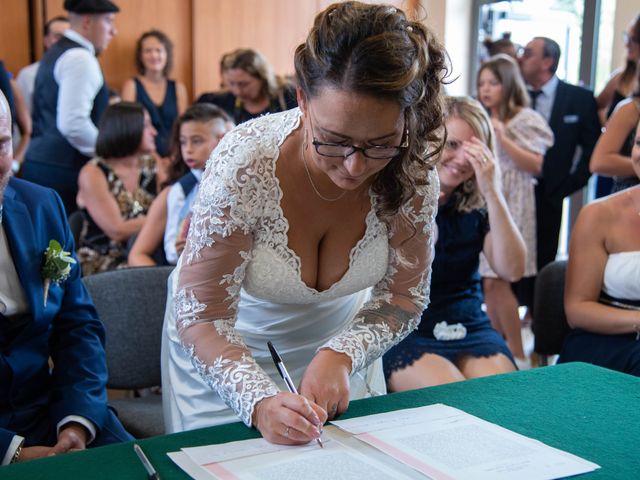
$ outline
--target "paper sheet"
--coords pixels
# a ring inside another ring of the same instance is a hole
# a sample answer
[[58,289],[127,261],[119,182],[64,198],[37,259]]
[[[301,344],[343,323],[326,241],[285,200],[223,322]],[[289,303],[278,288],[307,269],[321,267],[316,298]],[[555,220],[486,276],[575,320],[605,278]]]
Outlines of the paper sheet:
[[221,479],[226,480],[248,479],[253,480],[338,480],[344,478],[360,480],[431,478],[437,480],[465,479],[482,480],[545,480],[585,473],[597,469],[598,465],[513,432],[449,406],[440,404],[338,421],[323,429],[324,450],[314,442],[304,446],[273,445],[262,439],[256,439],[185,449],[167,455],[195,480]]
[[331,422],[356,435],[356,437],[420,471],[437,479],[499,480],[503,479],[536,480],[551,479],[584,473],[598,469],[598,465],[503,428],[454,408],[439,404],[430,406]]

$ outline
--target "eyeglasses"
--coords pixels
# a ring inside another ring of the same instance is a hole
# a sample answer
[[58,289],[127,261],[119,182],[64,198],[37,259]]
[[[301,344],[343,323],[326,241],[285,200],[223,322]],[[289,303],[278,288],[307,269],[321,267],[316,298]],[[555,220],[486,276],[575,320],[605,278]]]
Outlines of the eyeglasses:
[[627,31],[623,32],[623,41],[626,45],[627,44],[631,43],[640,44],[640,38],[632,37]]
[[[401,140],[401,144],[397,146],[381,146],[359,147],[352,145],[321,142],[316,138],[314,134],[312,143],[317,153],[322,156],[338,158],[346,158],[358,151],[362,152],[365,157],[377,160],[387,160],[395,157],[399,155],[408,148],[409,144],[408,139],[408,131],[405,118],[405,129]],[[311,119],[311,115],[309,115],[311,131],[315,130]]]

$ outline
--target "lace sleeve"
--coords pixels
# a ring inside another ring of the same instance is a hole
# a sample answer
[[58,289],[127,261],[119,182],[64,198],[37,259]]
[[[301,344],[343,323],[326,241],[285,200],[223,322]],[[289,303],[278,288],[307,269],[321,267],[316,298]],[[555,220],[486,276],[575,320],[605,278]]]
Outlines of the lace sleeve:
[[439,183],[437,173],[433,168],[428,177],[428,184],[419,188],[416,197],[403,207],[403,212],[411,222],[412,227],[401,221],[395,222],[389,229],[389,255],[387,271],[384,277],[372,290],[371,298],[358,312],[347,328],[320,348],[328,348],[348,355],[352,362],[352,374],[373,362],[417,327],[423,311],[428,304],[434,237],[434,223],[439,192]]
[[[265,174],[263,167],[259,168],[249,160],[242,162],[242,155],[235,150],[243,139],[225,137],[210,159],[194,207],[187,243],[180,262],[180,269],[175,297],[176,323],[182,345],[190,355],[192,362],[204,380],[242,420],[247,426],[251,426],[252,415],[255,404],[262,399],[276,394],[279,390],[274,382],[259,366],[235,329],[236,314],[241,286],[244,279],[246,266],[250,262],[253,242],[253,230],[261,214],[260,185]],[[227,166],[234,162],[233,169]]]

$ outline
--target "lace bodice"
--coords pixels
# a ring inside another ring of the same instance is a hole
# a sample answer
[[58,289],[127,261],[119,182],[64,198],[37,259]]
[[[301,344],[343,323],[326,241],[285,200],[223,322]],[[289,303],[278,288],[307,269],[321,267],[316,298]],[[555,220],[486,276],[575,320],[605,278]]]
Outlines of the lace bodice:
[[370,298],[333,336],[320,346],[344,353],[352,359],[352,375],[372,362],[416,327],[422,311],[428,303],[432,240],[431,234],[439,189],[437,173],[430,172],[428,185],[419,188],[415,198],[401,208],[413,226],[397,220],[386,225],[375,213],[375,197],[370,195],[372,207],[366,218],[366,231],[351,251],[347,273],[327,290],[319,291],[309,287],[302,281],[300,259],[288,245],[287,235],[289,224],[280,205],[283,194],[275,172],[281,145],[300,124],[300,111],[295,109],[256,119],[241,125],[225,136],[211,156],[195,203],[187,244],[179,265],[175,302],[175,319],[181,341],[203,379],[247,425],[251,425],[252,411],[257,402],[278,392],[277,385],[254,359],[237,324],[239,304],[242,298],[255,298],[275,304],[330,304],[372,286]]

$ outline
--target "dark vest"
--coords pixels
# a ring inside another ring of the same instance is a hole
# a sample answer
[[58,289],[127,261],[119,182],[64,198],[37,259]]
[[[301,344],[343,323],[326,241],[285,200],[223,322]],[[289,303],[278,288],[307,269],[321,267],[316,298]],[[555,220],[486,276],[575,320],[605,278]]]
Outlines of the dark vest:
[[[61,55],[71,48],[85,48],[67,37],[63,37],[46,52],[40,63],[35,82],[33,98],[33,133],[26,157],[27,162],[44,163],[78,171],[86,162],[89,158],[82,154],[70,144],[57,128],[56,121],[57,117],[58,85],[54,77],[54,67]],[[104,83],[94,99],[91,120],[97,126],[99,120],[108,104],[108,89]]]
[[178,182],[183,190],[185,199],[197,184],[198,180],[194,174],[190,170],[178,180]]

